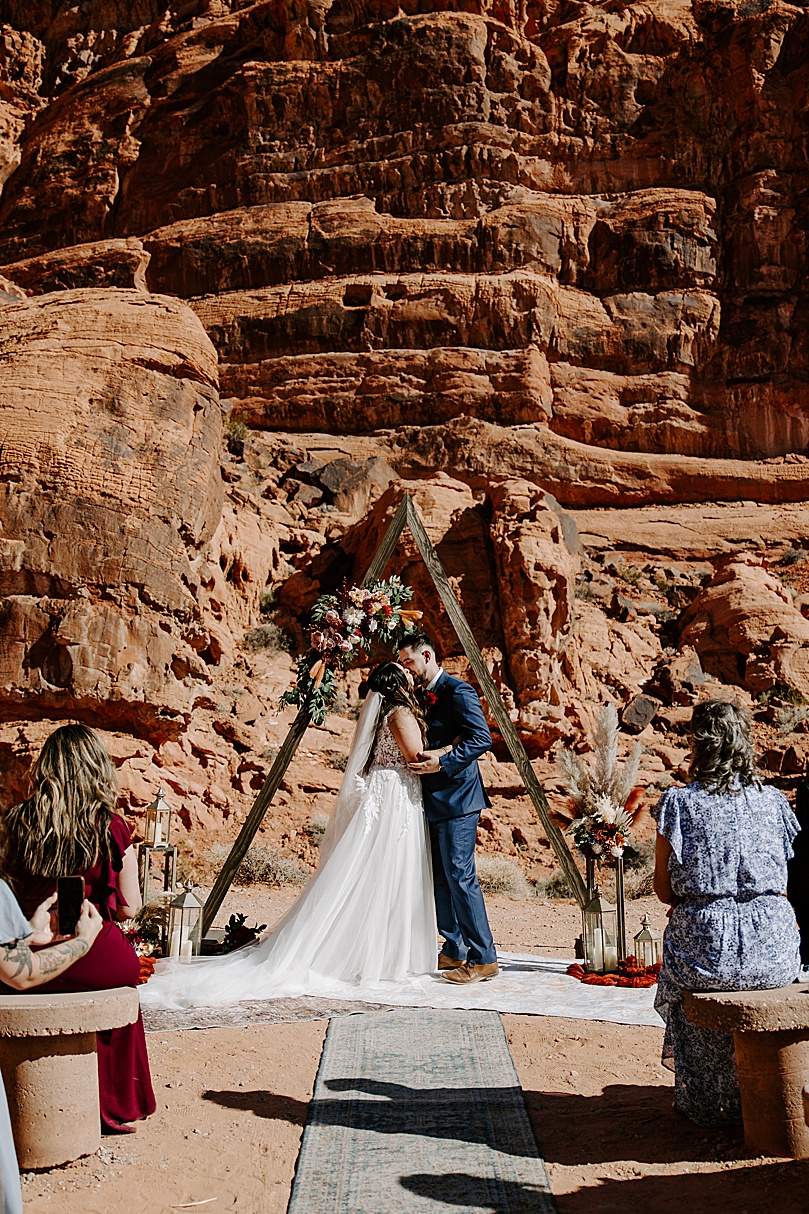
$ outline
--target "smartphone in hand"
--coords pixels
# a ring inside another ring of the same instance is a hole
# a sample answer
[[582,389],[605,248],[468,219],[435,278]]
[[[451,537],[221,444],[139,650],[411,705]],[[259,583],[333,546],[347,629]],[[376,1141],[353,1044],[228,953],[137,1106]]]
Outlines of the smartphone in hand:
[[58,930],[60,935],[71,936],[75,933],[85,895],[84,877],[78,875],[59,877],[57,881]]

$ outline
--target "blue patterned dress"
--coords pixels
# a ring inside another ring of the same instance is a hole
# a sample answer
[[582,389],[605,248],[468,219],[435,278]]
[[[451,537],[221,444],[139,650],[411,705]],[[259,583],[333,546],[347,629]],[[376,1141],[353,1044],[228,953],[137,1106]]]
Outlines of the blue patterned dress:
[[697,1124],[712,1127],[742,1122],[732,1035],[694,1026],[684,1016],[682,991],[725,991],[778,988],[794,981],[799,972],[799,937],[794,912],[786,898],[787,864],[799,825],[784,795],[772,787],[745,786],[736,794],[713,793],[698,783],[666,791],[652,812],[660,833],[672,847],[669,868],[676,904],[663,937],[663,960],[655,1006],[666,1023],[663,1062],[675,1071],[675,1106]]

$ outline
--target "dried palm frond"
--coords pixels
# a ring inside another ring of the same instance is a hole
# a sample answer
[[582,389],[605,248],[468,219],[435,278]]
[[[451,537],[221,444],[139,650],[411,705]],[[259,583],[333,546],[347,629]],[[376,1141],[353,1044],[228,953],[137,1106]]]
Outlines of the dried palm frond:
[[577,755],[567,748],[562,747],[558,753],[557,758],[559,769],[567,791],[576,808],[581,811],[587,803],[591,792],[591,773],[587,764]]
[[[607,704],[597,712],[593,733],[593,756],[590,764],[567,748],[560,748],[557,758],[559,772],[572,803],[580,816],[595,812],[603,815],[603,806],[610,805],[616,810],[623,810],[635,790],[643,747],[636,742],[624,763],[618,763],[619,734],[618,712],[613,704]],[[597,801],[601,808],[596,809]]]
[[617,766],[619,726],[617,710],[613,704],[608,704],[597,713],[593,734],[593,773],[592,784],[595,791],[613,799],[615,790]]

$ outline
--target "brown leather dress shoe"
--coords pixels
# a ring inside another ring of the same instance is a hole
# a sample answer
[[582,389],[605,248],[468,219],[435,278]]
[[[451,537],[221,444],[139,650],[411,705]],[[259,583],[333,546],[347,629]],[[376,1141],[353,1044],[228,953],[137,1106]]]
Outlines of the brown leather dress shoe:
[[458,984],[466,984],[488,980],[496,976],[500,970],[496,961],[492,963],[464,963],[443,975],[443,980]]
[[463,965],[462,961],[455,959],[449,957],[443,953],[439,953],[438,960],[438,970],[440,971],[457,969]]

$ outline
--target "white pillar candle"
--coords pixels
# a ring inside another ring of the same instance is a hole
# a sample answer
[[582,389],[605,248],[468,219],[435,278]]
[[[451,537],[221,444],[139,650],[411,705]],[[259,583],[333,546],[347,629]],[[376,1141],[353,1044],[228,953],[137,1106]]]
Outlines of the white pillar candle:
[[193,950],[191,940],[186,940],[180,944],[180,958],[191,958],[193,955]]
[[182,926],[173,930],[171,935],[169,955],[171,959],[186,955],[183,950],[187,944],[190,949],[189,932],[189,927]]
[[602,928],[594,928],[593,935],[593,948],[592,965],[595,972],[603,971],[604,967],[604,940]]
[[605,973],[615,973],[618,969],[618,960],[617,947],[613,945],[605,943],[603,951]]
[[154,846],[162,845],[163,839],[162,822],[158,820],[155,825],[154,840]]

